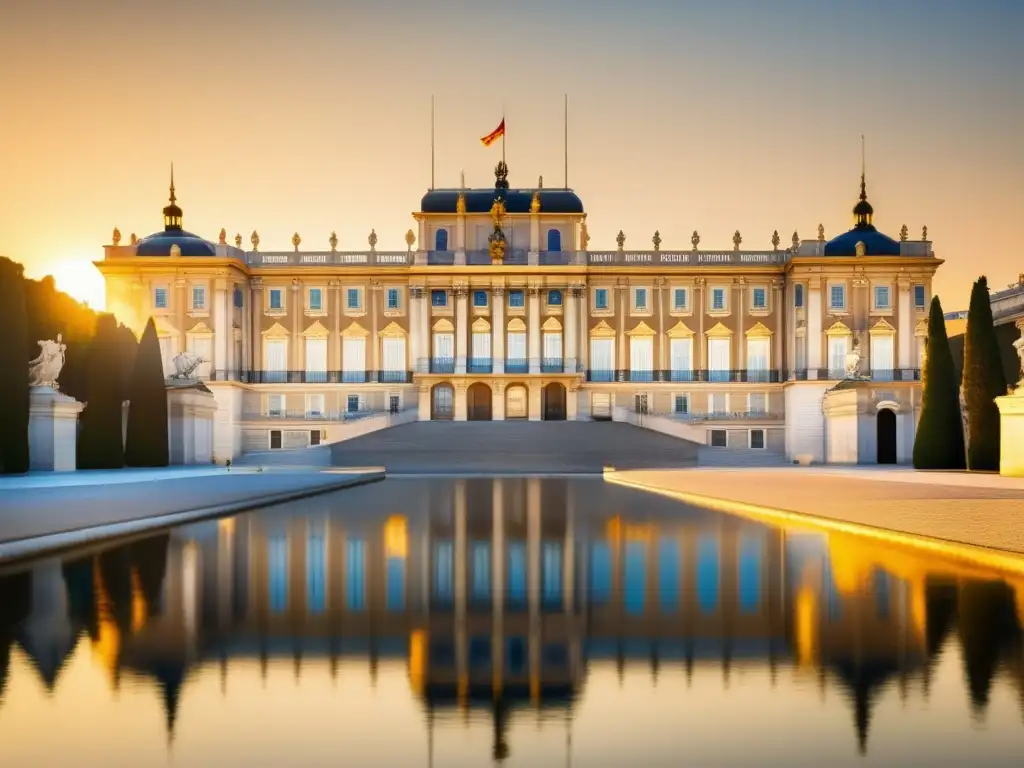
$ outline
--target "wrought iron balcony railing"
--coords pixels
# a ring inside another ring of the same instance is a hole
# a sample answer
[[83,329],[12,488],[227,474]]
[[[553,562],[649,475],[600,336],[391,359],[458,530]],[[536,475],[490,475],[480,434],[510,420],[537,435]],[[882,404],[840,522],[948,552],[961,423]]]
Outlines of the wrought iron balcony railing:
[[542,358],[541,363],[541,371],[545,373],[559,373],[564,371],[564,359],[560,357],[556,358]]
[[529,370],[529,362],[527,358],[506,358],[505,365],[505,373],[527,374]]
[[453,374],[455,371],[455,359],[447,357],[439,358],[435,357],[430,359],[429,370],[430,373],[439,374]]
[[467,373],[478,374],[490,374],[493,370],[493,359],[489,357],[484,358],[469,358],[467,361]]

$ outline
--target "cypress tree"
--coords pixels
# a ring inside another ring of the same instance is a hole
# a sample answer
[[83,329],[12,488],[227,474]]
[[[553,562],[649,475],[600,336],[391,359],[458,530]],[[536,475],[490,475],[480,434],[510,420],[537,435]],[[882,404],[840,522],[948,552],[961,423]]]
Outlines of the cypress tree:
[[163,467],[169,464],[167,398],[161,352],[154,321],[149,318],[135,357],[134,373],[129,396],[130,400],[125,451],[125,464],[134,467]]
[[951,350],[948,342],[942,308],[938,296],[934,296],[931,303],[928,325],[927,356],[922,374],[923,385],[922,408],[914,444],[913,461],[915,469],[963,469],[965,465],[964,439],[958,389]]
[[967,454],[967,469],[998,471],[1000,463],[1000,415],[994,399],[1007,393],[1007,385],[1000,357],[991,308],[987,279],[983,275],[974,284],[971,295],[965,336],[963,378],[964,395],[968,425]]
[[118,350],[119,342],[117,324],[113,315],[105,313],[100,315],[96,327],[96,333],[89,349],[86,374],[87,404],[81,415],[81,430],[78,446],[78,466],[83,469],[118,469],[123,467],[122,410],[122,388],[119,381],[120,361]]
[[28,324],[23,279],[23,266],[2,258],[0,262],[0,327],[6,336],[0,346],[0,473],[27,473],[30,463],[28,433],[29,415],[29,388],[28,369],[29,353]]

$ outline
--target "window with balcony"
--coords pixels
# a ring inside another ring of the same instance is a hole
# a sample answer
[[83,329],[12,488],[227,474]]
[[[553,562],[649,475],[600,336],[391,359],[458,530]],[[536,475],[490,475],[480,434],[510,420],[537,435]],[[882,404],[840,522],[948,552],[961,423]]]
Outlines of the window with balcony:
[[914,305],[916,309],[921,310],[925,309],[926,305],[926,300],[925,285],[921,284],[916,284],[914,287]]
[[357,288],[348,288],[346,292],[346,307],[350,310],[357,310],[361,308],[361,291]]
[[266,339],[264,342],[263,369],[265,381],[284,381],[288,364],[286,339]]
[[756,415],[762,415],[767,413],[767,393],[750,393],[748,396],[748,413]]
[[872,378],[877,381],[891,381],[893,377],[893,371],[895,364],[894,335],[890,333],[872,334],[870,341],[870,361]]
[[747,342],[747,381],[768,381],[769,375],[770,340],[766,338],[749,338]]
[[830,288],[830,311],[845,311],[846,307],[846,302],[845,285],[832,285]]
[[442,308],[447,306],[448,300],[447,292],[444,290],[431,290],[431,305],[434,307]]
[[595,309],[604,310],[608,308],[608,289],[602,288],[595,289]]
[[552,331],[542,333],[542,371],[549,372],[561,371],[563,367],[562,332]]
[[563,303],[563,296],[561,290],[552,290],[548,292],[547,301],[548,306],[555,307],[560,307]]
[[309,310],[316,312],[322,311],[323,306],[322,297],[322,289],[318,288],[310,288],[308,292],[308,298]]
[[478,290],[473,292],[473,307],[486,308],[488,305],[488,291]]
[[400,292],[398,288],[387,288],[387,310],[398,310],[400,306]]
[[846,359],[849,349],[850,338],[847,336],[830,336],[828,339],[828,366],[830,379],[842,379],[845,375]]
[[765,287],[753,287],[751,294],[751,305],[753,310],[763,310],[767,308],[767,293]]
[[804,285],[799,283],[794,285],[794,306],[797,308],[803,308],[805,305],[805,296],[804,292],[805,290]]
[[206,291],[205,287],[199,286],[194,286],[192,290],[192,309],[195,310],[201,311],[206,309]]
[[327,383],[327,338],[310,338],[305,339],[305,360],[306,382],[313,383]]
[[513,308],[521,308],[525,306],[525,293],[521,290],[513,290],[509,292],[509,306]]
[[715,393],[709,394],[709,411],[714,414],[721,415],[728,412],[728,393]]
[[284,395],[278,394],[269,394],[267,398],[267,410],[268,416],[277,417],[284,415],[284,404],[285,400]]
[[382,340],[382,381],[396,381],[400,382],[405,380],[406,364],[407,360],[406,351],[406,339],[402,337],[387,337]]
[[675,288],[673,292],[673,307],[675,311],[683,311],[687,309],[688,305],[688,296],[687,289],[683,288]]
[[168,308],[168,289],[165,287],[158,287],[154,289],[153,304],[155,309],[164,309]]
[[890,299],[890,288],[887,286],[875,286],[874,291],[874,309],[879,310],[887,310],[891,308]]
[[614,359],[614,339],[606,338],[591,339],[590,346],[590,361],[591,377],[593,381],[611,381],[614,377],[615,364]]
[[365,382],[366,368],[366,339],[362,337],[347,337],[342,339],[342,382],[359,383]]
[[448,251],[448,231],[445,229],[440,229],[436,231],[435,240],[435,250],[440,251]]
[[269,309],[274,310],[279,310],[283,309],[283,293],[281,289],[271,289],[269,292]]
[[322,394],[311,394],[307,396],[307,415],[313,417],[321,417],[325,411],[325,396]]
[[715,338],[707,341],[709,378],[710,381],[729,381],[731,367],[730,340]]
[[692,381],[693,338],[671,338],[670,343],[670,380],[675,381]]

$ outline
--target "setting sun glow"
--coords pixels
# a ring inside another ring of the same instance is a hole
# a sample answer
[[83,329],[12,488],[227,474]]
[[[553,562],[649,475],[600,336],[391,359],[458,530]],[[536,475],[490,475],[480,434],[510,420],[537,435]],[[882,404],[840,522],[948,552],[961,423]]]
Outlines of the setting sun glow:
[[91,261],[84,259],[76,260],[67,259],[55,262],[47,273],[53,275],[57,289],[68,294],[77,300],[85,303],[91,308],[97,310],[105,310],[106,300],[105,287],[103,278]]

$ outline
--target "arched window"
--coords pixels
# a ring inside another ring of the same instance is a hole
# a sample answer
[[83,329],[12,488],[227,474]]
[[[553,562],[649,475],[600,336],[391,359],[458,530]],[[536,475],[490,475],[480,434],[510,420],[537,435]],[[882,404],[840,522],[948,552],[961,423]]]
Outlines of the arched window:
[[560,231],[556,229],[550,229],[547,234],[547,251],[556,251],[556,252],[561,250],[561,242]]
[[435,244],[435,251],[448,251],[448,233],[446,229],[440,229],[436,231]]

